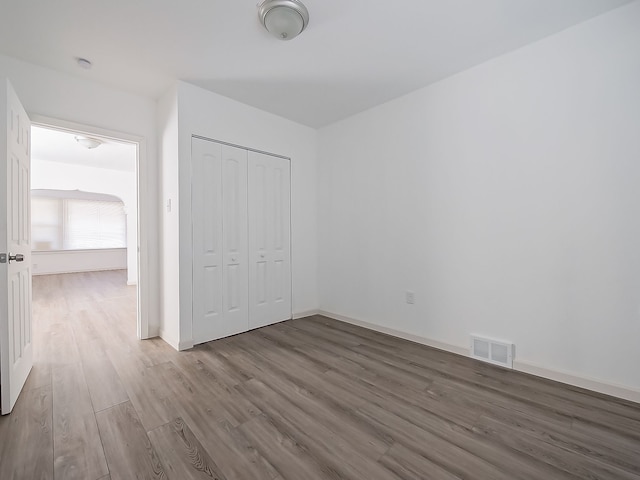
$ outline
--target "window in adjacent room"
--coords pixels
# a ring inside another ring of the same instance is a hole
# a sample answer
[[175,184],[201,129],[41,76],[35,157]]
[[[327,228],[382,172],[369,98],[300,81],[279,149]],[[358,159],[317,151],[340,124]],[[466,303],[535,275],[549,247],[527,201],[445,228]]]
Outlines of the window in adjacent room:
[[115,196],[88,192],[55,190],[32,190],[31,194],[32,236],[34,251],[126,248],[126,215],[123,201]]

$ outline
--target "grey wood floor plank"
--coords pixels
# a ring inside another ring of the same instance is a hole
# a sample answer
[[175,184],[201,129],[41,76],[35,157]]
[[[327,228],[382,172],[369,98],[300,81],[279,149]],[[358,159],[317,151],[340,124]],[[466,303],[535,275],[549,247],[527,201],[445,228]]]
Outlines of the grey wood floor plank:
[[184,405],[183,417],[204,448],[210,455],[228,479],[234,479],[271,480],[279,474],[268,460],[254,447],[252,442],[239,430],[224,420],[218,420],[215,411],[207,406]]
[[[0,459],[4,459],[4,451],[13,444],[9,439],[10,437],[9,428],[12,421],[13,420],[12,415],[0,415],[0,439],[2,440],[0,443]],[[20,398],[24,397],[24,395],[20,395],[18,401],[20,401]]]
[[[569,432],[577,434],[583,437],[587,437],[598,444],[605,444],[614,451],[621,453],[621,458],[637,458],[640,447],[637,441],[628,438],[624,433],[613,431],[605,427],[595,425],[578,420],[574,420],[571,425]],[[640,468],[640,462],[633,462],[636,467]]]
[[[393,419],[401,425],[415,427],[423,434],[433,435],[444,440],[452,447],[457,448],[487,462],[516,478],[537,479],[542,475],[546,478],[567,478],[571,477],[552,465],[548,465],[520,451],[510,449],[504,444],[497,442],[487,442],[471,430],[458,424],[450,418],[440,416],[427,408],[421,408],[408,402],[393,401],[388,403],[376,402],[363,406],[359,411],[370,418],[382,418]],[[404,444],[408,447],[413,448],[411,444]]]
[[637,479],[639,476],[610,464],[593,459],[580,453],[541,441],[519,429],[515,429],[495,419],[487,417],[482,417],[473,430],[487,437],[495,439],[512,449],[525,453],[555,467],[579,478],[626,479],[630,480]]
[[[271,388],[278,389],[277,383],[269,378],[273,372],[295,387],[297,394],[315,399],[331,412],[331,416],[318,418],[322,424],[331,424],[335,421],[344,421],[345,425],[341,428],[352,428],[357,430],[360,435],[365,435],[377,451],[381,445],[390,445],[392,441],[390,437],[370,423],[355,414],[355,410],[366,403],[370,392],[350,391],[350,384],[342,385],[332,382],[324,375],[305,375],[303,370],[291,369],[284,370],[280,367],[261,359],[258,353],[253,352],[254,360],[251,353],[246,352],[242,354],[238,353],[229,358],[238,362],[240,358],[246,366],[253,363],[257,378],[263,379]],[[312,412],[318,413],[316,405],[310,408]],[[295,400],[295,395],[286,397]]]
[[370,421],[378,424],[397,442],[414,451],[453,474],[462,478],[483,478],[499,480],[513,479],[513,475],[494,465],[488,461],[473,454],[460,447],[452,444],[442,437],[434,434],[400,417],[381,408],[372,406],[365,406],[359,412]]
[[217,389],[205,382],[199,381],[198,375],[193,375],[193,371],[189,369],[179,368],[171,361],[154,367],[158,372],[160,378],[171,391],[174,399],[174,406],[178,403],[206,404],[209,409],[216,412],[219,420],[226,420],[235,427],[261,413],[249,400],[242,396],[234,389],[221,388]]
[[[51,385],[31,389],[19,398],[12,414],[1,418],[0,436],[2,440],[0,447],[0,478],[4,480],[20,480],[24,479],[49,480],[54,478],[53,465],[52,400]],[[25,449],[24,445],[29,445],[30,449]]]
[[196,348],[191,352],[185,352],[178,361],[181,365],[188,365],[198,371],[203,381],[217,389],[231,391],[235,385],[252,378],[250,374],[240,369],[229,361],[227,357],[218,353],[211,347],[211,343]]
[[32,329],[34,365],[25,385],[25,389],[37,388],[42,386],[51,384],[51,344],[49,337],[51,334],[51,325],[55,318],[55,309],[39,308],[37,303],[34,302],[32,316]]
[[[463,381],[473,380],[477,374],[469,369],[462,369],[443,364],[439,360],[435,364],[424,356],[415,355],[410,348],[406,349],[401,345],[411,343],[396,339],[392,339],[387,342],[398,344],[392,348],[388,348],[382,344],[374,346],[363,343],[349,348],[367,355],[383,363],[392,363],[395,367],[407,370],[419,375],[421,370],[430,378],[447,379]],[[537,410],[545,409],[542,415],[546,416],[550,414],[549,409],[539,405],[531,406],[526,396],[522,408]],[[471,386],[475,390],[479,389],[483,383],[487,384],[486,375],[477,377],[478,383]],[[570,423],[570,416],[553,413],[565,423]],[[459,409],[457,414],[469,414],[467,409]],[[367,338],[373,335],[384,336],[374,332],[367,332]],[[449,359],[450,354],[444,354]],[[470,358],[464,361],[471,362]],[[317,326],[311,328],[317,329]]]
[[361,396],[371,402],[383,405],[387,404],[390,399],[394,399],[401,405],[408,403],[442,417],[469,429],[482,412],[475,408],[460,409],[453,407],[449,404],[431,396],[427,390],[412,393],[400,388],[396,391],[390,390],[388,386],[376,379],[371,380],[360,377],[338,370],[333,370],[325,374],[335,383],[342,385],[347,389],[351,384],[351,390],[360,392]]
[[136,289],[126,285],[126,271],[114,271],[34,277],[34,368],[12,415],[0,418],[0,479],[50,479],[219,478],[249,480],[366,479],[502,479],[557,480],[583,478],[640,480],[640,408],[638,404],[494,366],[320,316],[288,321],[178,352],[159,339],[139,342],[135,337]]
[[218,392],[213,392],[210,387],[198,386],[191,380],[188,371],[178,372],[172,362],[161,365],[159,371],[163,379],[171,390],[173,397],[181,399],[176,404],[177,410],[191,430],[228,478],[250,478],[258,480],[270,480],[277,474],[273,468],[249,443],[234,427],[242,423],[239,419],[247,420],[261,413],[257,408],[235,390],[230,390],[222,386]]
[[[158,337],[154,337],[143,342],[133,343],[132,347],[140,350],[151,363],[151,365],[156,365],[170,361],[176,362],[183,357],[183,352],[178,352],[165,342]],[[125,319],[120,319],[119,322],[127,321]],[[131,331],[126,334],[131,337]],[[110,307],[114,309],[118,307]],[[128,341],[132,341],[130,337]]]
[[336,470],[330,465],[325,464],[311,453],[306,445],[287,433],[280,431],[270,418],[262,415],[255,418],[239,427],[241,431],[264,457],[272,464],[280,475],[287,480],[303,479],[314,480],[341,479],[345,478],[341,472]]
[[54,469],[56,479],[77,479],[98,478],[108,473],[103,449],[81,363],[74,363],[60,366],[53,365],[53,409]]
[[437,396],[442,395],[447,387],[457,393],[451,399],[452,403],[459,403],[466,399],[467,404],[470,397],[477,402],[482,402],[483,407],[503,406],[543,420],[550,420],[569,428],[573,419],[569,414],[555,410],[553,406],[546,403],[541,404],[519,395],[515,397],[506,392],[501,391],[495,388],[488,388],[474,377],[470,379],[461,378],[465,375],[455,376],[445,376],[434,382],[432,393]]
[[[253,403],[259,404],[262,411],[266,413],[276,410],[286,415],[291,407],[308,414],[311,419],[310,423],[320,424],[340,438],[348,439],[351,445],[363,455],[376,459],[387,450],[390,444],[387,438],[381,437],[367,425],[360,424],[352,411],[336,402],[326,401],[327,397],[315,393],[303,387],[297,382],[287,379],[281,371],[272,368],[262,370],[259,376],[261,380],[253,379],[235,387],[245,396],[254,397]],[[263,408],[270,408],[266,412]]]
[[256,330],[251,337],[241,335],[234,337],[234,344],[239,348],[248,352],[254,352],[259,349],[260,353],[273,363],[288,368],[292,365],[290,362],[294,361],[297,366],[309,374],[321,374],[330,369],[329,365],[300,356],[286,348],[286,346],[282,346],[276,351],[273,350],[274,342],[271,342],[260,335],[260,330]]
[[289,360],[284,361],[276,355],[265,350],[255,351],[248,349],[241,349],[241,351],[228,356],[229,360],[247,370],[252,371],[259,377],[261,372],[266,368],[271,368],[279,371],[282,376],[288,380],[311,392],[319,394],[323,393],[331,398],[338,399],[337,405],[345,405],[349,408],[354,409],[364,404],[367,400],[347,386],[332,381],[322,374],[309,374],[304,369],[288,368],[291,364]]
[[379,462],[403,480],[458,480],[461,478],[446,470],[424,457],[406,448],[400,444],[395,444],[380,458]]
[[328,422],[319,422],[310,412],[311,408],[303,409],[289,401],[289,396],[279,394],[259,381],[254,379],[239,387],[245,396],[250,396],[253,400],[280,430],[302,442],[312,451],[330,465],[335,459],[340,458],[340,465],[333,466],[336,471],[343,471],[348,479],[354,470],[367,478],[395,478],[390,473],[373,465],[370,460],[377,460],[387,450],[389,445],[380,441],[375,437],[367,435],[356,428],[329,429]]
[[[345,443],[343,439],[325,426],[331,422],[331,416],[323,416],[321,422],[313,421],[301,408],[297,408],[289,402],[295,397],[295,388],[287,390],[287,382],[278,382],[276,378],[270,377],[267,371],[260,376],[269,384],[268,388],[260,382],[249,381],[236,388],[243,388],[244,395],[250,395],[253,389],[254,400],[267,415],[271,416],[276,415],[273,419],[282,422],[280,426],[285,425],[291,430],[302,424],[303,432],[299,431],[289,434],[301,436],[311,429],[317,432],[305,441],[319,450],[325,450],[327,445],[338,445],[345,454],[343,458],[348,458],[353,461],[358,460],[359,453],[354,450],[356,444],[371,450],[368,455],[376,455],[375,448],[376,444],[384,450],[387,446],[377,442],[375,437],[371,436],[362,443],[352,441],[359,437],[349,436],[350,444]],[[376,471],[362,474],[366,476],[390,477],[390,472]],[[283,394],[278,398],[272,398],[268,390],[274,388],[273,393],[279,389]],[[366,473],[367,467],[361,465],[355,469]],[[288,421],[295,413],[297,421],[293,424]],[[364,432],[354,428],[351,433],[358,432],[362,438]],[[316,439],[324,439],[321,446],[315,443]],[[309,412],[317,410],[308,406],[305,410]],[[344,428],[333,429],[344,433]],[[350,467],[348,460],[343,467]],[[283,370],[280,370],[279,375],[283,375]],[[276,351],[283,353],[285,351],[278,350]]]
[[[379,386],[383,387],[386,386],[390,392],[396,392],[402,395],[408,394],[409,395],[423,391],[428,386],[432,383],[432,379],[428,379],[401,368],[398,368],[396,364],[387,362],[382,362],[360,354],[352,353],[348,350],[342,350],[342,357],[352,361],[360,367],[359,371],[360,375],[363,371],[374,374]],[[287,333],[280,333],[275,330],[263,329],[258,333],[268,339],[274,339],[281,343],[286,350],[295,350],[298,355],[308,356],[304,348],[298,350],[295,342],[290,341],[290,335]],[[330,356],[328,355],[323,359],[327,369],[336,368],[335,365],[330,364]],[[343,368],[340,363],[337,368]]]
[[77,346],[73,338],[73,334],[70,322],[70,313],[62,313],[56,320],[56,322],[51,324],[48,337],[49,347],[51,353],[50,362],[52,367],[57,366],[76,364],[81,361]]
[[147,366],[145,359],[141,357],[134,352],[130,353],[125,352],[118,348],[108,349],[107,354],[117,372],[131,402],[135,407],[140,419],[146,430],[151,430],[170,421],[180,415],[174,403],[175,398],[170,388],[161,377],[161,370],[157,366]]
[[[105,351],[105,345],[96,323],[89,318],[90,313],[84,309],[72,316],[71,321],[74,337],[81,359],[94,410],[99,411],[129,400],[127,393],[111,361]],[[93,312],[94,319],[98,314]]]
[[149,432],[148,434],[153,445],[163,464],[167,478],[175,480],[226,480],[225,476],[221,473],[219,468],[181,418],[178,418],[168,424],[159,427]]
[[610,438],[605,432],[600,431],[587,434],[572,428],[568,429],[554,423],[540,420],[512,410],[501,408],[486,413],[476,424],[482,426],[482,421],[485,417],[498,421],[519,434],[526,434],[555,447],[583,455],[591,459],[604,462],[613,466],[630,472],[636,475],[640,475],[640,465],[638,458],[640,451],[637,447],[633,448],[629,442],[617,443]]
[[109,469],[111,480],[147,479],[151,480],[166,479],[164,468],[143,427],[134,408],[129,401],[94,414],[97,419]]
[[83,367],[92,402],[93,408],[97,412],[129,400],[127,392],[122,383],[121,379],[101,344],[94,342],[87,342],[80,345],[79,348],[83,363]]
[[[551,412],[569,418],[580,418],[604,426],[613,426],[637,437],[640,427],[637,410],[628,402],[615,400],[607,403],[606,397],[599,395],[585,395],[586,391],[572,387],[558,390],[557,384],[545,379],[541,379],[517,372],[501,369],[496,370],[485,364],[478,363],[470,365],[471,368],[460,369],[455,365],[434,365],[424,357],[416,354],[412,349],[397,349],[393,351],[385,350],[379,346],[362,344],[351,348],[356,351],[364,352],[387,361],[399,355],[414,363],[434,370],[434,374],[444,378],[450,375],[452,380],[466,382],[472,387],[486,389],[503,395],[507,395],[517,401],[535,405],[534,408],[548,410],[542,415],[547,415]],[[604,404],[611,405],[606,414],[602,415],[602,409],[592,407]],[[391,341],[402,341],[397,338]]]

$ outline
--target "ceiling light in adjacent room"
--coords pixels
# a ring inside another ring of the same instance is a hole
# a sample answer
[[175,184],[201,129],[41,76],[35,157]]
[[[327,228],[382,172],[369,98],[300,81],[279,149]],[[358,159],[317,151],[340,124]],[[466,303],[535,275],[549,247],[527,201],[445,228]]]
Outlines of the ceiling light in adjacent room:
[[299,0],[264,0],[258,6],[260,20],[269,33],[282,40],[289,40],[300,34],[307,27],[309,20],[309,14],[307,9]]
[[76,60],[78,66],[86,70],[88,70],[92,68],[92,62],[85,58],[77,57]]
[[100,139],[82,136],[75,136],[75,139],[78,143],[79,144],[88,149],[92,149],[96,148],[102,144],[103,143],[105,143]]

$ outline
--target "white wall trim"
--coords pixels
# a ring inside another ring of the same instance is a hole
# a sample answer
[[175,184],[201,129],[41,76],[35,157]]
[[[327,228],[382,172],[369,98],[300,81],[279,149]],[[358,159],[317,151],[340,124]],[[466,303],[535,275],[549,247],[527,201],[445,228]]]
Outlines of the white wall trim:
[[148,231],[148,226],[151,207],[147,190],[148,164],[146,140],[144,137],[68,121],[36,114],[29,113],[32,124],[78,133],[85,133],[89,135],[96,135],[116,140],[129,142],[137,144],[136,173],[138,220],[137,244],[138,254],[137,305],[137,335],[139,339],[151,338],[149,326],[150,283],[148,253],[147,248],[149,236],[153,233]]
[[317,314],[324,316],[379,332],[432,347],[438,349],[465,356],[468,356],[468,349],[463,347],[443,343],[425,337],[419,336],[398,330],[382,326],[365,321],[321,310]]
[[[635,402],[640,403],[640,389],[610,383],[595,379],[579,376],[571,373],[551,369],[526,362],[514,360],[513,365],[514,370],[590,390]],[[347,323],[363,327],[372,330],[456,354],[471,358],[468,348],[453,345],[394,329],[378,325],[365,321],[330,312],[319,310],[317,314]]]
[[299,312],[294,312],[292,315],[292,319],[299,319],[312,316],[321,314],[319,310],[315,309],[311,310]]
[[165,330],[161,329],[160,329],[158,333],[160,338],[176,350],[179,350],[179,344],[178,340],[169,336]]
[[178,347],[177,349],[178,351],[182,351],[192,349],[195,345],[193,340],[184,340],[186,341],[181,341],[178,343]]
[[83,272],[117,270],[127,270],[127,248],[112,248],[110,249],[82,250],[64,250],[32,251],[32,276]]
[[558,370],[554,370],[528,362],[514,360],[514,370],[564,383],[616,397],[635,402],[640,404],[640,389],[606,382],[600,380],[587,377],[578,376],[568,372]]

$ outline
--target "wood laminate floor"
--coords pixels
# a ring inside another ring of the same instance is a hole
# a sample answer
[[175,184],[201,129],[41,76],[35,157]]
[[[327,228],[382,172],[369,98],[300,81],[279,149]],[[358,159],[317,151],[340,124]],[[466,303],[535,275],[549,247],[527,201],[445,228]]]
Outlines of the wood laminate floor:
[[339,479],[640,479],[640,405],[491,366],[322,317],[290,321],[210,343],[179,354],[161,340],[135,340],[135,288],[127,286],[124,271],[35,277],[33,299],[36,363],[12,415],[0,418],[0,479],[66,479],[167,479],[288,480]]

